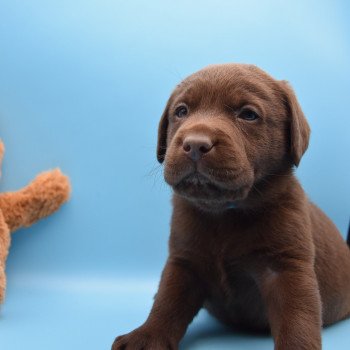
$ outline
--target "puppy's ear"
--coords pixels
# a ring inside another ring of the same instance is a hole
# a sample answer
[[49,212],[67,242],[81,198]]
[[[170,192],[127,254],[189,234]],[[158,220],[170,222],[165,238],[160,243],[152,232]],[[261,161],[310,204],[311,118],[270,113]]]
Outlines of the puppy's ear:
[[303,155],[308,147],[310,135],[310,128],[302,110],[298,102],[295,94],[293,90],[287,81],[281,81],[282,89],[284,93],[286,106],[289,114],[290,126],[290,150],[292,159],[295,166],[298,166]]
[[165,156],[167,145],[167,140],[168,120],[168,112],[170,103],[168,100],[168,102],[161,117],[158,128],[158,134],[157,155],[157,159],[159,163],[163,163]]

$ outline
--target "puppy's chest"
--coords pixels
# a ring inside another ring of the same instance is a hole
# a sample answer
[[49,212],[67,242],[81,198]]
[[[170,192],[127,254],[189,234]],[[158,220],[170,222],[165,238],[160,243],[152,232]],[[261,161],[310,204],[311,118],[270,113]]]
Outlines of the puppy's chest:
[[214,262],[226,266],[238,266],[245,265],[256,260],[260,260],[264,255],[268,255],[271,245],[271,241],[255,227],[250,229],[232,226],[208,226],[200,227],[195,230],[188,229],[176,232],[171,235],[170,244],[171,250],[178,254],[185,255],[188,259],[200,261],[203,265],[212,265]]
[[240,295],[242,290],[246,292],[254,287],[255,289],[256,281],[259,277],[269,266],[268,259],[263,252],[251,251],[241,251],[227,248],[222,254],[212,258],[211,262],[204,264],[208,266],[207,272],[202,271],[202,275],[213,294],[222,294],[223,296],[236,298]]
[[175,242],[175,249],[173,249],[177,256],[182,258],[190,262],[200,276],[213,291],[220,291],[226,293],[232,293],[232,289],[237,289],[237,285],[244,285],[249,284],[261,273],[268,267],[271,253],[268,246],[258,233],[254,232],[243,232],[238,230],[233,232],[221,231],[203,232],[190,235],[181,235]]

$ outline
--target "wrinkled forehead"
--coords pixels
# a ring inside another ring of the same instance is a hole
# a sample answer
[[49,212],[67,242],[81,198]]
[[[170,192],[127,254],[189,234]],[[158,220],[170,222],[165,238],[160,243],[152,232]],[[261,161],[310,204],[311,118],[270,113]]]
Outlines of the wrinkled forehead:
[[212,106],[217,104],[221,105],[225,104],[234,107],[253,102],[266,102],[274,105],[280,94],[276,81],[258,68],[254,68],[242,67],[234,65],[231,66],[221,65],[206,68],[188,77],[178,85],[173,94],[173,105],[182,102],[191,105]]

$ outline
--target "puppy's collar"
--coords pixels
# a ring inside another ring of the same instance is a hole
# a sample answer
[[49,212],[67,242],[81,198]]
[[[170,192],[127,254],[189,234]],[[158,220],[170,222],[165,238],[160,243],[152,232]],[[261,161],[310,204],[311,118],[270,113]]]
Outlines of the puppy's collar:
[[226,209],[236,209],[237,207],[237,205],[233,202],[228,202],[226,207],[228,208]]

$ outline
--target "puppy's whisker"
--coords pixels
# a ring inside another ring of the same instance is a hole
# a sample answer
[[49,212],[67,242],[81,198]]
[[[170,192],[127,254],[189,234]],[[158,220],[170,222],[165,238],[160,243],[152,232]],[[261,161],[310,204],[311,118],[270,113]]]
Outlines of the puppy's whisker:
[[266,173],[267,176],[271,176],[282,177],[290,177],[293,175],[289,174],[280,174]]
[[263,193],[259,190],[258,189],[254,184],[252,187],[254,191],[255,191],[263,198],[264,198]]
[[157,164],[155,165],[154,165],[150,171],[143,176],[146,177],[153,176],[158,173],[159,173],[159,172],[162,168],[161,164]]

